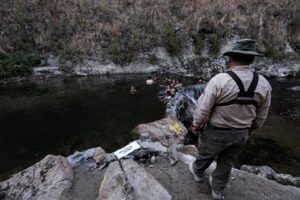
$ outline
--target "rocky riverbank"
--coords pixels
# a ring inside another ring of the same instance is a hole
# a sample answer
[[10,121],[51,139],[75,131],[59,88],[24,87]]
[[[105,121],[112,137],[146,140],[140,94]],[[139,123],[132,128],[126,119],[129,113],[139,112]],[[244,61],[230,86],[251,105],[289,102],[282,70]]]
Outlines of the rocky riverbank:
[[[178,57],[171,57],[164,48],[158,48],[154,49],[151,55],[155,55],[156,59],[155,63],[149,61],[149,55],[140,54],[140,56],[133,62],[127,65],[122,65],[116,64],[109,60],[95,57],[94,58],[86,59],[75,65],[70,61],[62,62],[59,57],[51,56],[44,60],[41,65],[33,69],[33,75],[37,77],[77,76],[90,76],[110,74],[144,73],[151,73],[155,72],[179,74],[185,76],[191,76],[203,79],[204,80],[208,80],[217,73],[223,72],[226,70],[225,61],[222,56],[212,57],[204,57],[197,55],[193,52],[192,44],[190,44],[183,52],[182,56]],[[255,71],[266,77],[274,77],[278,78],[287,77],[300,77],[300,64],[289,60],[284,60],[280,62],[265,58],[258,58],[252,66]],[[235,37],[227,43],[222,49],[222,52],[231,48],[231,46],[236,39]]]
[[[210,190],[207,179],[204,183],[196,183],[188,169],[188,163],[192,162],[197,154],[197,149],[192,145],[183,145],[184,137],[187,133],[187,130],[181,122],[174,117],[168,117],[158,121],[139,125],[133,129],[132,133],[138,137],[136,141],[140,148],[120,159],[117,158],[115,153],[107,153],[100,147],[90,149],[83,152],[76,152],[67,158],[60,156],[48,155],[40,162],[14,175],[9,179],[0,183],[0,199],[59,199],[63,200],[72,199],[165,199],[211,199],[210,194]],[[300,193],[300,189],[296,187],[282,185],[267,179],[262,176],[258,176],[234,169],[225,193],[226,199],[298,199]],[[213,169],[216,163],[213,163],[207,171],[208,175]]]

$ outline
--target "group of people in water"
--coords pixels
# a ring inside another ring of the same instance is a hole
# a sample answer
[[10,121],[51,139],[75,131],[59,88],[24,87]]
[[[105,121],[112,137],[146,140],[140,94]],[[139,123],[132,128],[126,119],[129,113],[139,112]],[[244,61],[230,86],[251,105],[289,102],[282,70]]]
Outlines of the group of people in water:
[[[160,85],[165,88],[159,92],[159,98],[164,100],[165,101],[170,99],[175,96],[179,88],[183,87],[183,84],[181,80],[179,79],[172,79],[168,76],[167,75],[164,81],[164,84]],[[148,85],[152,85],[160,82],[161,80],[158,74],[157,74],[152,77],[150,75],[145,82]],[[134,84],[131,84],[130,89],[130,94],[134,94],[137,92],[136,88]]]
[[176,79],[170,79],[167,75],[165,82],[166,80],[167,85],[164,91],[165,93],[165,99],[167,99],[167,100],[175,96],[175,95],[179,88],[183,87],[183,85],[180,79],[174,80]]

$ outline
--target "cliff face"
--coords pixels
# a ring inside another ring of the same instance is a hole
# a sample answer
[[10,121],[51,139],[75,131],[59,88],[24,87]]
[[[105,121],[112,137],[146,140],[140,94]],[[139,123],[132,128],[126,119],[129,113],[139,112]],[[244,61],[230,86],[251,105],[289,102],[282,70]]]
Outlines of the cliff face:
[[149,62],[155,63],[157,58],[151,51],[154,47],[164,47],[171,56],[178,57],[187,46],[192,43],[194,53],[200,55],[218,55],[221,47],[234,37],[247,38],[255,38],[258,42],[259,50],[267,56],[278,58],[284,57],[286,52],[294,52],[294,55],[299,56],[300,50],[300,0],[256,0],[246,3],[242,0],[223,0],[219,1],[203,0],[199,1],[193,0],[74,0],[56,0],[52,1],[40,0],[16,0],[1,1],[0,16],[0,52],[9,52],[17,50],[36,51],[43,54],[50,53],[59,55],[66,60],[80,61],[80,58],[93,57],[100,57],[107,58],[118,64],[125,65],[135,60],[140,53],[145,53]]

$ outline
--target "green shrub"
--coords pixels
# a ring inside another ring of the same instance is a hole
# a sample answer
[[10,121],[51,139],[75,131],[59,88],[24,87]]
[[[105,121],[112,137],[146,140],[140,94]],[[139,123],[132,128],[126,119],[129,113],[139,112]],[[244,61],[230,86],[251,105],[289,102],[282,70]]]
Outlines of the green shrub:
[[221,40],[219,35],[215,33],[213,34],[209,34],[207,40],[208,38],[208,42],[210,46],[210,53],[214,55],[216,55],[220,52]]
[[115,41],[108,47],[107,51],[108,53],[111,57],[112,61],[116,64],[124,65],[128,64],[133,61],[135,57],[137,52],[136,51],[134,44],[130,42],[128,44],[124,44],[120,42],[116,41]]
[[202,49],[203,51],[205,41],[205,37],[202,35],[197,35],[193,37],[195,49],[195,54],[201,55]]
[[266,48],[264,52],[264,56],[271,58],[278,61],[282,60],[287,57],[286,53],[282,51],[281,51],[277,48],[273,46],[268,45],[267,47],[266,45]]
[[174,57],[179,55],[181,51],[181,47],[180,42],[178,38],[174,28],[172,24],[170,23],[169,23],[164,26],[164,40],[166,48],[169,54]]
[[148,59],[149,63],[154,64],[152,65],[158,64],[158,60],[157,56],[153,53],[149,54],[149,55]]
[[106,51],[109,55],[111,59],[115,64],[126,65],[132,62],[135,58],[137,54],[143,50],[143,44],[145,40],[142,36],[139,30],[137,29],[136,24],[132,23],[131,22],[133,21],[128,21],[130,22],[125,23],[121,26],[121,37],[117,40],[113,41],[106,50]]
[[62,59],[71,61],[75,63],[77,63],[81,61],[82,61],[83,54],[84,54],[80,49],[76,48],[66,48],[62,50],[59,53]]
[[1,54],[0,57],[0,78],[3,78],[13,76],[19,76],[17,75],[24,76],[32,73],[32,67],[39,64],[41,62],[40,61],[39,57],[35,54],[29,54],[22,51],[19,51],[8,54]]
[[293,18],[290,23],[289,25],[289,29],[292,34],[295,34],[300,32],[300,16]]
[[177,17],[181,19],[183,19],[185,17],[181,10],[182,6],[183,8],[184,2],[185,1],[179,0],[171,0],[170,3],[170,10],[172,15]]

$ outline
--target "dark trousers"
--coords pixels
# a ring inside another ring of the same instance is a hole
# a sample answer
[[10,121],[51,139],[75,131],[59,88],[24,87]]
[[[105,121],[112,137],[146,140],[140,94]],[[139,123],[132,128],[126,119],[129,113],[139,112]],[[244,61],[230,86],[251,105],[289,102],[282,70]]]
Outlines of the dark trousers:
[[249,129],[236,129],[222,130],[208,126],[207,126],[199,138],[198,143],[198,147],[199,155],[193,164],[194,171],[198,176],[203,176],[205,169],[207,169],[215,158],[217,162],[217,166],[212,175],[213,180],[212,183],[212,187],[215,192],[221,192],[225,188],[230,176],[232,167],[239,154],[240,154],[248,138]]

